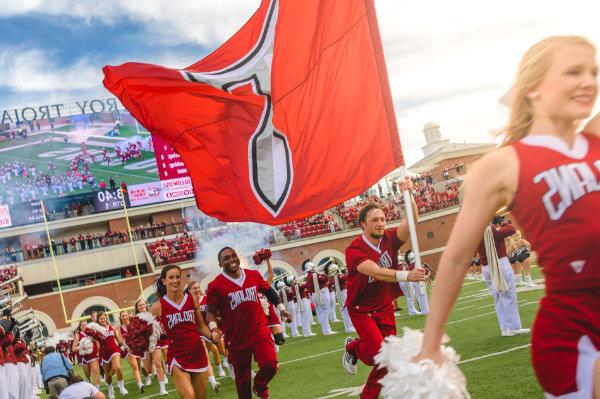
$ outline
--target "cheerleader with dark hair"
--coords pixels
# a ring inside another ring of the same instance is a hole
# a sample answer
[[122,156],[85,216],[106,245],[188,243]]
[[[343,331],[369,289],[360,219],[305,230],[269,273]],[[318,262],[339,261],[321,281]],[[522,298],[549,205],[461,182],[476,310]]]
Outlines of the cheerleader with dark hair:
[[[126,359],[130,366],[135,380],[141,393],[143,393],[145,387],[141,380],[140,370],[138,362],[141,357],[125,349],[123,355],[125,359]],[[130,321],[130,314],[126,311],[121,311],[119,316],[120,324],[119,330],[116,333],[119,340],[123,343],[128,333],[127,327]]]
[[74,338],[72,346],[72,352],[76,353],[78,357],[78,363],[82,366],[86,378],[94,384],[98,389],[100,386],[100,371],[98,349],[98,342],[92,338],[87,336],[84,331],[87,326],[87,320],[81,320],[79,323],[77,328],[74,333]]
[[112,385],[112,374],[115,373],[117,378],[117,387],[122,395],[127,395],[128,391],[125,389],[121,364],[121,358],[119,345],[117,343],[116,332],[109,322],[108,317],[103,311],[98,314],[98,324],[106,330],[105,336],[100,341],[100,360],[104,370],[105,382],[108,387],[108,394],[109,398],[114,398],[114,389]]
[[215,343],[222,337],[218,330],[210,331],[203,320],[198,302],[193,295],[185,293],[181,277],[181,269],[175,265],[167,265],[162,269],[161,274],[156,283],[156,289],[159,300],[151,306],[151,313],[162,320],[166,334],[169,339],[169,350],[167,356],[167,363],[176,388],[179,394],[183,399],[206,398],[208,359],[202,345],[201,334]]
[[[151,385],[151,379],[150,375],[154,366],[159,383],[160,390],[159,394],[162,396],[169,395],[165,387],[168,381],[163,366],[162,358],[163,354],[161,349],[159,348],[161,341],[157,344],[157,348],[151,353],[146,354],[143,360],[144,368],[148,374],[146,378],[146,386]],[[147,304],[143,298],[136,301],[134,308],[135,314],[148,313]]]

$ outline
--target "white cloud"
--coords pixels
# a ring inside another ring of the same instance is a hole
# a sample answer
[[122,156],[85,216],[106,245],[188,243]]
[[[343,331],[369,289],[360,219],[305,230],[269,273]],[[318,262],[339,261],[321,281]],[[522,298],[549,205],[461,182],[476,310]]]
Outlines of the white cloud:
[[[426,143],[421,129],[427,122],[434,121],[440,124],[445,137],[455,141],[483,142],[491,140],[489,130],[501,127],[506,118],[506,110],[498,106],[498,99],[510,85],[520,57],[531,44],[546,36],[554,34],[583,34],[600,46],[600,26],[588,0],[573,0],[567,5],[561,0],[508,0],[492,2],[422,0],[415,2],[392,0],[375,0],[391,85],[405,157],[409,165],[423,156],[419,148]],[[126,19],[143,27],[137,39],[164,45],[192,44],[214,49],[236,32],[258,7],[260,0],[169,0],[146,0],[142,2],[130,0],[24,0],[18,3],[11,0],[0,0],[1,18],[16,15],[30,15],[34,13],[51,16],[70,16],[85,24],[99,23],[110,24]],[[22,98],[28,98],[30,93],[38,93],[39,103],[44,103],[44,96],[68,101],[97,93],[107,93],[101,86],[100,68],[87,59],[67,68],[58,68],[52,62],[52,53],[36,53],[32,50],[21,54],[13,65],[4,59],[6,52],[0,52],[0,81],[23,93]],[[143,61],[174,67],[184,67],[198,60],[166,49],[161,55]],[[78,98],[68,97],[76,92]],[[66,88],[74,88],[70,94]]]

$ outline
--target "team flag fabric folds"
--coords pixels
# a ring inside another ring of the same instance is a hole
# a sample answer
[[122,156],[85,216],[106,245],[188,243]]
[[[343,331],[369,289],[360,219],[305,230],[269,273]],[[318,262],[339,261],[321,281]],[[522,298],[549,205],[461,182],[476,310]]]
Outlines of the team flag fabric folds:
[[258,10],[238,32],[211,54],[189,67],[179,70],[155,65],[135,63],[104,67],[104,84],[148,130],[171,144],[180,155],[190,173],[198,206],[205,213],[224,221],[251,221],[269,224],[277,224],[305,217],[325,210],[359,194],[395,168],[403,165],[403,161],[373,0],[263,0]]

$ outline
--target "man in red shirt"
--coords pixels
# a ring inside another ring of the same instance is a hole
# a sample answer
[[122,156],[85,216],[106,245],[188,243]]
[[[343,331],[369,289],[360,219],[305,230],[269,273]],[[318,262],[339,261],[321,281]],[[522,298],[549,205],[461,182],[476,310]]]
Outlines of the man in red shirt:
[[[416,268],[411,271],[398,270],[398,252],[401,246],[409,238],[409,228],[406,220],[402,221],[397,228],[385,229],[386,217],[379,205],[371,203],[360,209],[358,218],[363,234],[355,239],[346,250],[346,262],[348,271],[346,304],[351,320],[359,338],[355,339],[347,337],[343,362],[344,367],[349,374],[355,374],[357,370],[356,364],[359,359],[365,364],[373,367],[361,394],[361,398],[378,398],[382,386],[378,382],[387,372],[385,368],[379,369],[374,364],[373,358],[378,352],[385,336],[396,335],[396,327],[393,301],[402,294],[399,284],[400,281],[423,281],[426,275],[422,268]],[[401,185],[401,190],[412,190],[412,182],[406,179]],[[416,222],[418,214],[416,206],[413,199],[411,204]]]
[[231,248],[225,247],[218,254],[219,265],[224,270],[208,285],[207,294],[207,316],[208,325],[211,331],[217,329],[217,315],[221,316],[225,340],[228,351],[228,358],[234,369],[235,379],[239,399],[251,399],[251,363],[253,355],[260,368],[254,379],[254,393],[261,398],[268,398],[268,383],[276,374],[278,365],[273,338],[267,323],[267,319],[259,299],[258,292],[263,293],[272,304],[278,307],[283,319],[292,320],[291,316],[280,302],[277,293],[262,277],[258,271],[240,268],[240,261],[236,252]]

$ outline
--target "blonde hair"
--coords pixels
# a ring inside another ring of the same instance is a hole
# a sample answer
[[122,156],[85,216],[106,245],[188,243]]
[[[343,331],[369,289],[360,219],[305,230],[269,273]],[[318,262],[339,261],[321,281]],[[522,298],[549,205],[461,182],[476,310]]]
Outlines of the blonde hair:
[[529,48],[522,58],[519,66],[515,82],[511,90],[511,101],[509,122],[507,126],[499,135],[504,135],[502,147],[523,138],[529,133],[533,120],[533,113],[531,101],[527,96],[533,90],[542,82],[547,72],[551,65],[553,55],[561,48],[568,45],[584,45],[588,46],[595,51],[595,47],[590,41],[583,37],[579,36],[551,36],[535,44]]

